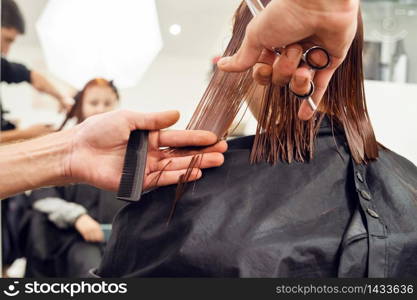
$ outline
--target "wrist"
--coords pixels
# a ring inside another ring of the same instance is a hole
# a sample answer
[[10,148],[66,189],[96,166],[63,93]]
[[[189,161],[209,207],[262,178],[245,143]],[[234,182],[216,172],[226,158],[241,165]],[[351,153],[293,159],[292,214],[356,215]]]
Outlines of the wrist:
[[61,158],[60,159],[61,168],[59,170],[59,178],[60,178],[65,181],[70,182],[76,182],[77,180],[74,176],[73,172],[72,171],[72,162],[74,147],[73,137],[75,136],[76,128],[71,128],[71,129],[59,131],[62,133],[62,137],[65,138],[66,142],[63,149]]
[[74,227],[78,227],[79,223],[83,221],[83,218],[84,220],[86,216],[88,216],[86,212],[85,212],[81,214],[74,220]]
[[31,168],[35,170],[44,170],[47,175],[42,181],[35,185],[60,185],[72,182],[71,178],[68,173],[68,167],[71,150],[71,133],[69,129],[68,131],[62,131],[47,135],[39,139],[32,140],[40,145],[35,151],[31,151],[28,155],[35,163],[39,161],[38,168]]
[[43,137],[24,142],[4,146],[0,148],[0,175],[2,179],[0,183],[0,198],[8,196],[24,191],[50,185],[62,185],[72,182],[71,178],[67,176],[66,169],[71,147],[71,132],[62,131],[57,133],[50,134]]
[[31,137],[30,134],[30,129],[17,129],[15,132],[14,140],[16,141],[23,140],[27,139]]

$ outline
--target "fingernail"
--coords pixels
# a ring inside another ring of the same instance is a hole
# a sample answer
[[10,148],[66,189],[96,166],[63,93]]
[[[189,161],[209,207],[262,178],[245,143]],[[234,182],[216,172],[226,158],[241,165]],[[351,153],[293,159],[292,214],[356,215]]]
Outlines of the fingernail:
[[302,76],[296,75],[294,79],[296,84],[299,86],[306,84],[308,79]]
[[272,68],[269,66],[263,66],[259,69],[259,73],[262,77],[266,77],[266,79],[270,78],[272,72]]
[[224,57],[220,59],[217,64],[220,66],[222,66],[226,65],[230,62],[231,58],[232,57]]

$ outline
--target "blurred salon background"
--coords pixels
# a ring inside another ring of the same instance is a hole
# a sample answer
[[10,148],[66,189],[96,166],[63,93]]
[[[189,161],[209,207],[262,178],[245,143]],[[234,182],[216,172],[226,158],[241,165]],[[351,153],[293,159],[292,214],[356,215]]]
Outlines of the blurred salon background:
[[[18,36],[5,57],[10,61],[21,63],[31,70],[35,70],[47,78],[65,99],[71,99],[93,78],[105,78],[118,88],[119,108],[148,112],[175,109],[181,111],[181,119],[174,127],[185,128],[208,83],[213,67],[229,40],[233,14],[241,0],[15,0],[25,20],[25,33]],[[366,74],[366,88],[368,108],[378,140],[384,145],[417,164],[417,0],[369,1],[361,1],[365,27],[366,48],[364,53]],[[48,124],[57,129],[67,116],[59,112],[59,103],[51,96],[34,89],[29,83],[9,84],[1,82],[1,100],[5,118],[10,121],[18,128],[29,128],[36,124]],[[248,111],[233,134],[240,135],[254,134],[257,124]],[[11,268],[11,275],[16,275]]]

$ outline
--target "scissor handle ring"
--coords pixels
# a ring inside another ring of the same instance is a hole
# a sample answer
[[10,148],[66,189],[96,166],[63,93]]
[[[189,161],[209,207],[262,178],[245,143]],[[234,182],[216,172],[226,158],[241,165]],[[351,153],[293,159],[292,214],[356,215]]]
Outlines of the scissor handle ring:
[[311,97],[315,90],[315,86],[313,82],[314,81],[310,81],[310,89],[308,93],[303,95],[298,94],[293,91],[291,85],[291,81],[289,84],[289,88],[292,94],[294,94],[297,98],[302,99],[306,99],[310,97]]
[[277,55],[281,55],[281,50],[280,52],[279,48],[273,48],[272,51]]
[[[306,63],[313,69],[318,70],[322,70],[328,67],[330,64],[331,59],[329,54],[327,50],[322,47],[318,46],[314,46],[305,51],[305,52],[303,55]],[[323,52],[326,56],[327,59],[326,64],[322,65],[317,65],[313,63],[310,57],[313,52],[314,54],[314,51],[319,51]]]

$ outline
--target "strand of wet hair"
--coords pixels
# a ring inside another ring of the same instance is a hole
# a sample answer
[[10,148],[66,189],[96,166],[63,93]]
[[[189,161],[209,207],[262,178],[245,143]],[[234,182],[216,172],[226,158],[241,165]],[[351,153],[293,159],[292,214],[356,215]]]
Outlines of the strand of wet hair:
[[169,215],[167,220],[166,225],[169,225],[174,215],[176,209],[177,203],[184,194],[186,190],[187,184],[190,181],[193,169],[199,164],[199,160],[201,159],[201,155],[197,155],[193,156],[187,169],[185,173],[179,177],[179,182],[175,192],[175,196]]

